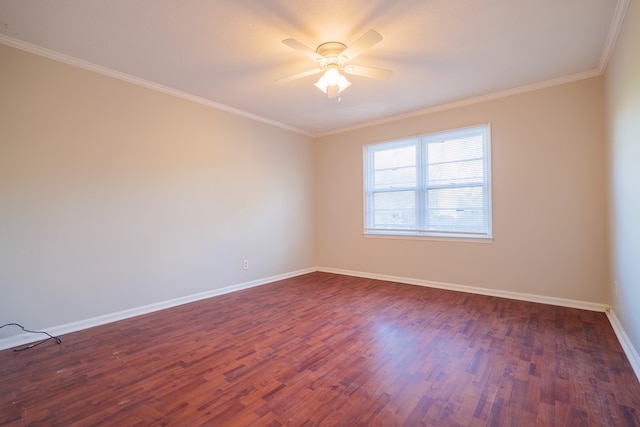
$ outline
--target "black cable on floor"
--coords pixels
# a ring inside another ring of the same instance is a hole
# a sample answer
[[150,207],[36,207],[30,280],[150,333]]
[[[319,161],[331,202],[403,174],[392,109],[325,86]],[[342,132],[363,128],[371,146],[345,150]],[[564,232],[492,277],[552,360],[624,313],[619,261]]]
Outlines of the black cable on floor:
[[30,333],[38,333],[48,335],[46,336],[50,337],[44,340],[27,346],[19,349],[14,349],[15,352],[23,351],[34,347],[52,339],[56,341],[59,344],[61,344],[61,339],[58,337],[52,335],[47,332],[43,331],[34,331],[26,329],[25,327],[19,324],[15,323],[8,323],[0,326],[0,330],[1,329],[7,326],[15,326],[19,327],[24,331]]

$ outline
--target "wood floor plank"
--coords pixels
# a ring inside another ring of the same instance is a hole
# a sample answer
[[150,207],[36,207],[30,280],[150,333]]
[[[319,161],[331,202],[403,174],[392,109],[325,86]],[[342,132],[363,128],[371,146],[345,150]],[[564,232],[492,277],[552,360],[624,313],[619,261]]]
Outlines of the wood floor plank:
[[605,315],[601,313],[317,272],[65,335],[60,346],[52,341],[24,352],[0,351],[0,426],[45,425],[115,425],[262,426],[544,426],[640,426],[640,386]]

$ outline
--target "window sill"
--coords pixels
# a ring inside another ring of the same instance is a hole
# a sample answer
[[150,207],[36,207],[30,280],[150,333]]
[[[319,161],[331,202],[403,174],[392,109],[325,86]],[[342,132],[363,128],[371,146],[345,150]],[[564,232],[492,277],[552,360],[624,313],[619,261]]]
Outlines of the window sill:
[[461,237],[445,236],[423,235],[395,234],[369,233],[363,233],[364,238],[385,239],[416,240],[440,241],[445,242],[470,243],[490,244],[494,241],[493,237]]

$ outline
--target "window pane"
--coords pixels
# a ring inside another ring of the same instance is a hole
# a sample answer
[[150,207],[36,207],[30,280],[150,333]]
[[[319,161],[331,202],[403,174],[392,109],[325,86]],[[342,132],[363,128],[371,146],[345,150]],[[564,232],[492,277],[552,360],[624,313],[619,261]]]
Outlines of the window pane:
[[375,151],[374,154],[374,169],[376,170],[397,168],[407,166],[415,166],[416,162],[416,150],[415,146],[406,146],[408,147],[403,147],[385,150]]
[[463,160],[483,158],[483,138],[481,133],[462,138],[448,139],[437,141],[428,141],[428,152],[429,164],[448,162],[453,162]]
[[484,192],[482,187],[463,187],[459,188],[452,188],[432,190],[428,191],[428,221],[430,230],[451,231],[481,232],[486,229],[486,220],[483,207],[484,197]]
[[405,146],[384,150],[374,151],[373,180],[373,190],[407,187],[415,187],[416,183],[416,146]]
[[415,205],[415,191],[399,191],[395,192],[374,193],[374,226],[377,228],[412,228],[416,226]]
[[486,220],[484,210],[480,209],[466,209],[462,211],[451,209],[446,210],[429,210],[428,214],[429,220],[429,230],[438,231],[455,232],[486,233]]
[[430,165],[428,173],[429,185],[467,184],[474,183],[482,183],[484,179],[484,165],[482,159],[478,159],[451,163],[443,163]]
[[429,209],[482,209],[484,201],[484,192],[482,187],[454,187],[456,188],[434,189],[427,191]]
[[415,187],[416,181],[416,169],[414,165],[409,167],[403,167],[390,169],[376,170],[374,173],[374,189],[378,190],[381,189],[388,189],[402,187]]

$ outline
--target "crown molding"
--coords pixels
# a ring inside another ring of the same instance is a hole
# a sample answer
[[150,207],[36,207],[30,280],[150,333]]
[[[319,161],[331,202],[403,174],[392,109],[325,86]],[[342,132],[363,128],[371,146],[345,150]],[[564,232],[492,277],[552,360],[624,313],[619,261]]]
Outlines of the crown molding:
[[625,15],[629,5],[629,0],[618,0],[610,26],[609,31],[598,66],[598,70],[602,73],[606,71],[609,61],[613,53],[618,36],[622,28]]
[[45,48],[2,34],[0,34],[0,43],[17,49],[76,67],[139,86],[199,104],[276,127],[311,137],[309,133],[285,124],[232,107],[204,98],[143,79],[83,60]]

